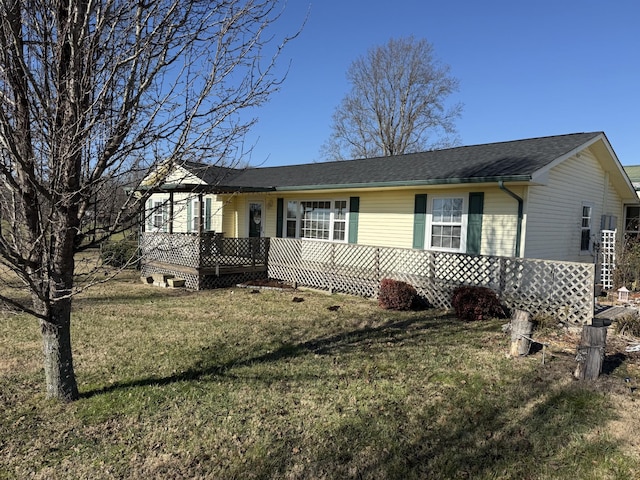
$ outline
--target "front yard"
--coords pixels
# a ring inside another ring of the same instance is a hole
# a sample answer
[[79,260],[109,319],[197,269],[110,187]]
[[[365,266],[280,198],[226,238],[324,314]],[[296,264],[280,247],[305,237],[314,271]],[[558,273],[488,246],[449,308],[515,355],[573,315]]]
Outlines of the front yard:
[[640,476],[640,424],[634,387],[640,375],[637,355],[608,352],[607,374],[589,385],[572,380],[577,336],[564,331],[549,332],[544,339],[552,343],[543,366],[541,352],[522,359],[507,358],[510,338],[501,331],[502,321],[463,323],[441,311],[391,312],[379,309],[374,302],[361,298],[301,291],[230,289],[195,292],[159,289],[141,284],[134,272],[103,286],[96,287],[75,299],[73,335],[76,371],[82,398],[69,406],[44,400],[40,339],[35,319],[4,315],[0,325],[0,478],[404,478],[631,479]]

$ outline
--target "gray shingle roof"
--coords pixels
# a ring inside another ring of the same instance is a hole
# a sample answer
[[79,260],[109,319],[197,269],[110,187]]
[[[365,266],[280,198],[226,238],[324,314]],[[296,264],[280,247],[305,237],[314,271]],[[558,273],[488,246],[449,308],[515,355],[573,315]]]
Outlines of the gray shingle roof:
[[189,161],[186,161],[180,165],[192,174],[199,178],[209,185],[214,185],[225,184],[232,178],[237,176],[241,171],[231,168]]
[[[273,189],[280,190],[299,188],[342,186],[357,186],[467,183],[493,179],[528,179],[532,174],[603,133],[591,132],[528,139],[445,149],[390,157],[381,157],[355,160],[274,167],[250,168],[233,175],[228,169],[224,178],[217,178],[211,183],[231,188]],[[211,181],[215,175],[215,171],[211,169]]]

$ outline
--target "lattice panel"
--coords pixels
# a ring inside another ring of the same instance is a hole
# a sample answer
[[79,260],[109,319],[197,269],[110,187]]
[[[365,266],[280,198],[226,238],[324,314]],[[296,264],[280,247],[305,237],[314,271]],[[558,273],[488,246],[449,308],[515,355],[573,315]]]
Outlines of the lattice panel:
[[472,285],[485,286],[496,290],[509,308],[521,308],[533,313],[552,313],[562,320],[574,323],[590,322],[593,316],[594,302],[593,293],[595,266],[589,264],[471,255],[418,250],[384,248],[280,238],[271,240],[268,270],[270,277],[322,289],[372,297],[377,296],[380,279],[389,278],[405,281],[413,285],[421,296],[437,307],[449,308],[452,291],[459,285]]
[[614,287],[613,280],[613,276],[616,266],[616,256],[615,252],[616,248],[616,230],[602,230],[601,247],[601,262],[600,281],[604,290],[612,290]]
[[425,277],[432,277],[431,269],[432,259],[431,261],[432,252],[421,250],[397,249],[381,248],[379,251],[380,274],[383,278],[388,276],[399,275]]
[[240,273],[226,274],[218,276],[212,275],[204,275],[188,274],[167,268],[158,267],[154,265],[143,264],[141,268],[141,276],[150,276],[155,273],[171,275],[185,280],[185,287],[192,290],[198,290],[229,287],[252,280],[263,279],[267,276],[266,271],[242,272]]
[[575,323],[583,323],[586,316],[589,322],[593,316],[594,302],[593,290],[595,273],[594,265],[590,264],[563,262],[551,262],[539,260],[513,259],[508,259],[501,281],[502,285],[501,296],[511,308],[519,308],[538,311],[552,314],[563,320]]
[[435,278],[447,283],[458,285],[468,285],[489,286],[494,287],[497,283],[499,277],[500,265],[500,257],[495,257],[472,255],[464,255],[442,252],[434,252],[433,257],[433,274]]
[[266,271],[257,271],[255,272],[248,272],[220,275],[221,276],[210,275],[200,276],[200,282],[199,289],[204,289],[225,288],[230,287],[252,280],[264,279],[267,276]]
[[148,261],[153,260],[171,264],[197,268],[200,260],[198,236],[188,234],[145,233],[144,233],[140,237],[140,246],[143,258]]

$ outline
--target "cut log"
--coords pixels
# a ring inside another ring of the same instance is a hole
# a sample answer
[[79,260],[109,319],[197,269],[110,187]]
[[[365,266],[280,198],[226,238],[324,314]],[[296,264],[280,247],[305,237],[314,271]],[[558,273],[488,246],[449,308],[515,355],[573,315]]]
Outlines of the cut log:
[[607,331],[606,327],[585,326],[582,331],[580,343],[577,348],[577,353],[576,360],[578,363],[574,375],[578,380],[594,380],[598,378],[602,370],[605,354],[606,337]]
[[533,328],[533,322],[530,321],[530,313],[525,311],[516,309],[513,313],[511,321],[511,343],[510,352],[511,356],[525,356],[529,353]]

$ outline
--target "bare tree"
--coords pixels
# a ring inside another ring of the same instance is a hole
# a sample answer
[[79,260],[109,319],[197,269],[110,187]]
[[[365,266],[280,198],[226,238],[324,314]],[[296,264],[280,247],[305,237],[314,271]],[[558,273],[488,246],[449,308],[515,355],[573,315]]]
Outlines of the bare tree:
[[366,55],[355,60],[348,69],[347,78],[351,85],[351,90],[337,108],[333,116],[332,134],[322,148],[321,154],[325,159],[334,160],[396,155],[447,146],[457,143],[454,121],[461,115],[462,104],[446,105],[447,98],[458,89],[458,81],[450,75],[450,67],[440,64],[434,56],[432,44],[423,39],[409,38],[392,39],[385,45],[373,48]]
[[[280,85],[284,75],[276,75],[274,62],[290,37],[276,40],[270,30],[282,12],[277,0],[160,0],[147,2],[132,0],[0,0],[0,194],[3,207],[0,211],[0,276],[7,280],[0,287],[0,306],[36,316],[42,333],[47,396],[66,401],[78,398],[70,335],[72,297],[81,287],[74,281],[75,253],[89,245],[82,227],[91,208],[114,185],[122,185],[122,177],[139,178],[135,172],[152,168],[160,161],[180,161],[188,157],[226,165],[243,154],[239,141],[254,122],[251,109],[263,103]],[[128,196],[111,216],[108,228],[92,240],[98,242],[128,226],[137,203],[147,199]]]

